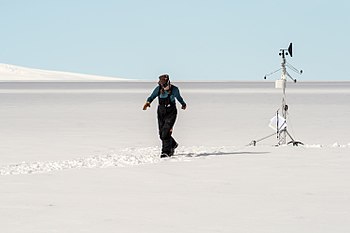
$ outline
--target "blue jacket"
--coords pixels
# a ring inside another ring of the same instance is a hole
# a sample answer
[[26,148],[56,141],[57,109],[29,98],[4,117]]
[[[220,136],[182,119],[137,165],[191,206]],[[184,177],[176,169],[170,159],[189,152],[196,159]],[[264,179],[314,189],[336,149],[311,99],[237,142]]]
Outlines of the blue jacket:
[[[175,104],[175,98],[179,101],[182,106],[186,105],[186,104],[180,94],[179,88],[173,85],[172,84],[172,88],[170,96],[170,101]],[[151,96],[147,98],[147,102],[151,103],[155,98],[159,96],[159,98],[167,98],[168,96],[168,91],[166,91],[162,94],[160,91],[160,86],[158,85],[154,90],[151,95]]]

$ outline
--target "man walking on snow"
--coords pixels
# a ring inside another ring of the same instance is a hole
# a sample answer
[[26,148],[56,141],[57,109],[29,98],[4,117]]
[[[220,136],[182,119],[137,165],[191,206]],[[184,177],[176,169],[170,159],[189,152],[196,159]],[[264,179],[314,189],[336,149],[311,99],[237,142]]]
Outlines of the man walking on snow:
[[154,90],[151,95],[147,100],[143,108],[144,111],[149,107],[151,102],[157,97],[159,102],[157,113],[158,118],[159,134],[160,138],[162,141],[162,149],[161,158],[165,157],[169,157],[173,155],[175,150],[178,145],[174,138],[171,136],[174,124],[176,120],[177,114],[177,110],[175,102],[175,98],[179,101],[182,106],[181,108],[184,110],[186,109],[186,104],[181,96],[178,88],[170,83],[169,75],[163,73],[159,78],[158,86]]

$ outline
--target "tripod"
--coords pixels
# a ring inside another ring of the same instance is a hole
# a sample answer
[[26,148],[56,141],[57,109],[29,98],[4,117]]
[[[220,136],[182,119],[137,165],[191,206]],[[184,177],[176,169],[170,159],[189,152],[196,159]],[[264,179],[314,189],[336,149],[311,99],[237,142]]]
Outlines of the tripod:
[[[286,62],[286,55],[290,55],[292,58],[292,42],[287,49],[281,49],[279,54],[282,58],[281,68],[264,76],[264,80],[268,76],[273,74],[280,70],[282,70],[281,80],[276,80],[275,84],[275,88],[281,88],[283,93],[282,99],[281,112],[281,117],[278,110],[275,117],[272,119],[276,121],[276,132],[270,135],[264,137],[257,140],[253,140],[249,145],[255,145],[259,142],[271,137],[277,134],[277,146],[282,145],[288,144],[292,144],[293,146],[304,145],[302,142],[294,140],[294,139],[289,132],[287,128],[287,118],[288,106],[286,103],[286,89],[287,77],[291,79],[295,84],[297,80],[292,77],[287,71],[286,67],[287,65],[290,69],[299,74],[302,74],[302,70],[298,70],[291,65]],[[291,140],[287,144],[287,135]]]
[[[277,136],[277,141],[278,141],[276,146],[286,144],[288,145],[291,144],[294,146],[304,145],[302,142],[298,141],[295,140],[291,135],[287,129],[287,120],[284,118],[280,118],[278,110],[275,117],[277,120],[277,124],[276,131],[273,133],[262,138],[255,140],[251,141],[248,145],[249,146],[256,146],[257,143],[271,137],[275,135]],[[288,109],[288,105],[285,105],[285,113],[287,113]],[[290,140],[287,144],[287,135],[289,137],[291,141]],[[281,125],[278,124],[280,124],[279,120],[282,120]]]

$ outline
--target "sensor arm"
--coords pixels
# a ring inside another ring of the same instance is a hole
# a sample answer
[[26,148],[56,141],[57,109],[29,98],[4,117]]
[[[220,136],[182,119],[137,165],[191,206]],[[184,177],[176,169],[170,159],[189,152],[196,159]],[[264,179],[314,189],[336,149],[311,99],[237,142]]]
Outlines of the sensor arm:
[[269,73],[264,76],[264,80],[265,79],[269,76],[281,70],[283,68],[280,68],[275,71]]
[[287,64],[286,64],[288,67],[289,68],[296,73],[301,74],[303,73],[303,70],[300,70],[300,71],[289,63],[287,61]]
[[292,77],[287,71],[286,74],[293,82],[294,80],[294,84],[295,83],[298,81]]

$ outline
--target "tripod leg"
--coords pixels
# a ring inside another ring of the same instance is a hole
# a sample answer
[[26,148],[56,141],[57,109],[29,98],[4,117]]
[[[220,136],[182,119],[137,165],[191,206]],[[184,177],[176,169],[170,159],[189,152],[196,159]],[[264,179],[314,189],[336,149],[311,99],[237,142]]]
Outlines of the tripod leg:
[[289,137],[290,137],[292,141],[295,141],[286,128],[285,131]]
[[272,134],[264,137],[257,140],[253,140],[252,142],[247,145],[248,146],[253,146],[251,145],[256,146],[257,142],[263,141],[264,140],[277,134],[276,132]]
[[290,138],[291,138],[291,141],[286,144],[291,144],[292,142],[293,146],[303,145],[305,144],[299,141],[295,141],[288,131],[287,130],[286,128],[285,131]]

